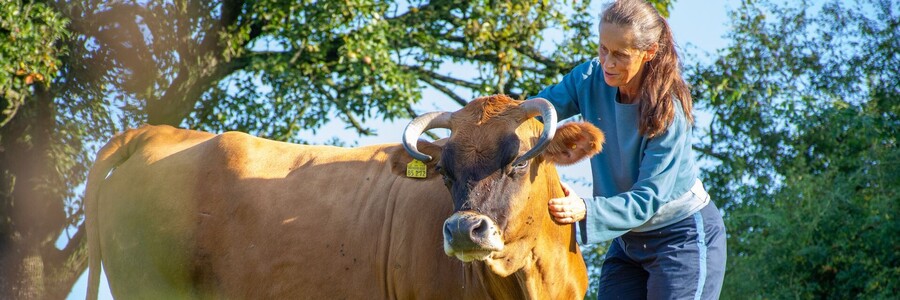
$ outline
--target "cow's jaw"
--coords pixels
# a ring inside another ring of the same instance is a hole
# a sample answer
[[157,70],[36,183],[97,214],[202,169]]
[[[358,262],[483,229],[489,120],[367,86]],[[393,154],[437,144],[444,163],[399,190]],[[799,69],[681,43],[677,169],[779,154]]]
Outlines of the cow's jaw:
[[502,251],[504,247],[504,243],[499,226],[490,218],[481,214],[470,211],[462,211],[454,214],[444,222],[444,236],[443,243],[445,254],[451,257],[455,257],[464,262],[470,262],[476,260],[484,260],[490,257],[493,253]]

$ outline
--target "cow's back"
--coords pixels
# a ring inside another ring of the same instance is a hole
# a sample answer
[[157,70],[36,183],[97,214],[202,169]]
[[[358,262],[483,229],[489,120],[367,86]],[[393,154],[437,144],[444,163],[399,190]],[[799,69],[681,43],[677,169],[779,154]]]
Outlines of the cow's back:
[[228,298],[452,298],[478,291],[477,282],[465,274],[463,264],[444,255],[441,246],[441,223],[452,210],[448,193],[439,180],[414,180],[395,175],[386,160],[399,149],[399,145],[382,145],[351,149],[325,146],[303,146],[266,140],[239,133],[214,135],[154,126],[145,135],[145,141],[128,160],[118,167],[100,189],[99,210],[102,254],[113,294],[127,296],[136,293],[153,298],[178,296]]

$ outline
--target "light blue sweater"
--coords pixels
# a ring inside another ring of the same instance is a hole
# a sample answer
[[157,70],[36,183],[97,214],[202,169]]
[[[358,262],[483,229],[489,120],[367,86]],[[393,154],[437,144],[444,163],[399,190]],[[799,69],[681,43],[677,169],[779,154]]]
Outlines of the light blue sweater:
[[595,59],[575,67],[560,83],[546,88],[535,97],[547,98],[555,107],[561,120],[581,113],[585,121],[592,123],[605,133],[606,139],[602,152],[590,158],[593,180],[593,197],[584,199],[587,210],[586,218],[578,223],[578,242],[582,244],[599,242],[615,238],[631,230],[648,231],[679,221],[702,208],[699,202],[688,205],[672,205],[665,215],[666,220],[650,220],[666,204],[687,194],[697,182],[698,169],[695,163],[691,142],[692,128],[687,122],[679,102],[674,100],[676,105],[674,121],[664,133],[652,139],[640,135],[638,129],[638,104],[624,104],[616,102],[618,89],[610,86],[604,81],[599,59]]

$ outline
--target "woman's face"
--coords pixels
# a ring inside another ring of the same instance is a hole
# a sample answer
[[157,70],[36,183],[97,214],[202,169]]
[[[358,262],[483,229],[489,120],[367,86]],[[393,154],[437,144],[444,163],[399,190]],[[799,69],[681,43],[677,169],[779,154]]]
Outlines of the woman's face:
[[603,23],[600,29],[600,37],[599,58],[602,66],[604,78],[607,84],[614,87],[620,87],[636,88],[638,83],[636,79],[643,69],[644,63],[650,60],[653,56],[657,47],[655,44],[649,50],[641,50],[635,47],[635,36],[632,29],[609,23]]

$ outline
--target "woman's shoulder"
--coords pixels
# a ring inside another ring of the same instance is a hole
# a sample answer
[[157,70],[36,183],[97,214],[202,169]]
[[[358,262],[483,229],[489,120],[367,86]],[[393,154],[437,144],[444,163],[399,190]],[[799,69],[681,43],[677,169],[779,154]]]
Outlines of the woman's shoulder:
[[570,74],[574,74],[581,75],[581,79],[587,79],[592,76],[597,75],[602,75],[602,71],[599,59],[597,56],[587,61],[581,63],[571,70]]
[[583,62],[573,68],[567,75],[570,79],[568,80],[574,81],[575,85],[579,87],[586,84],[592,86],[595,92],[605,91],[607,92],[616,90],[606,83],[603,77],[602,65],[601,65],[598,57],[593,58]]
[[667,131],[674,131],[678,134],[686,133],[690,135],[692,130],[692,126],[688,121],[685,114],[686,113],[681,102],[678,98],[673,95],[670,100],[673,102],[673,115],[671,121],[667,127]]

